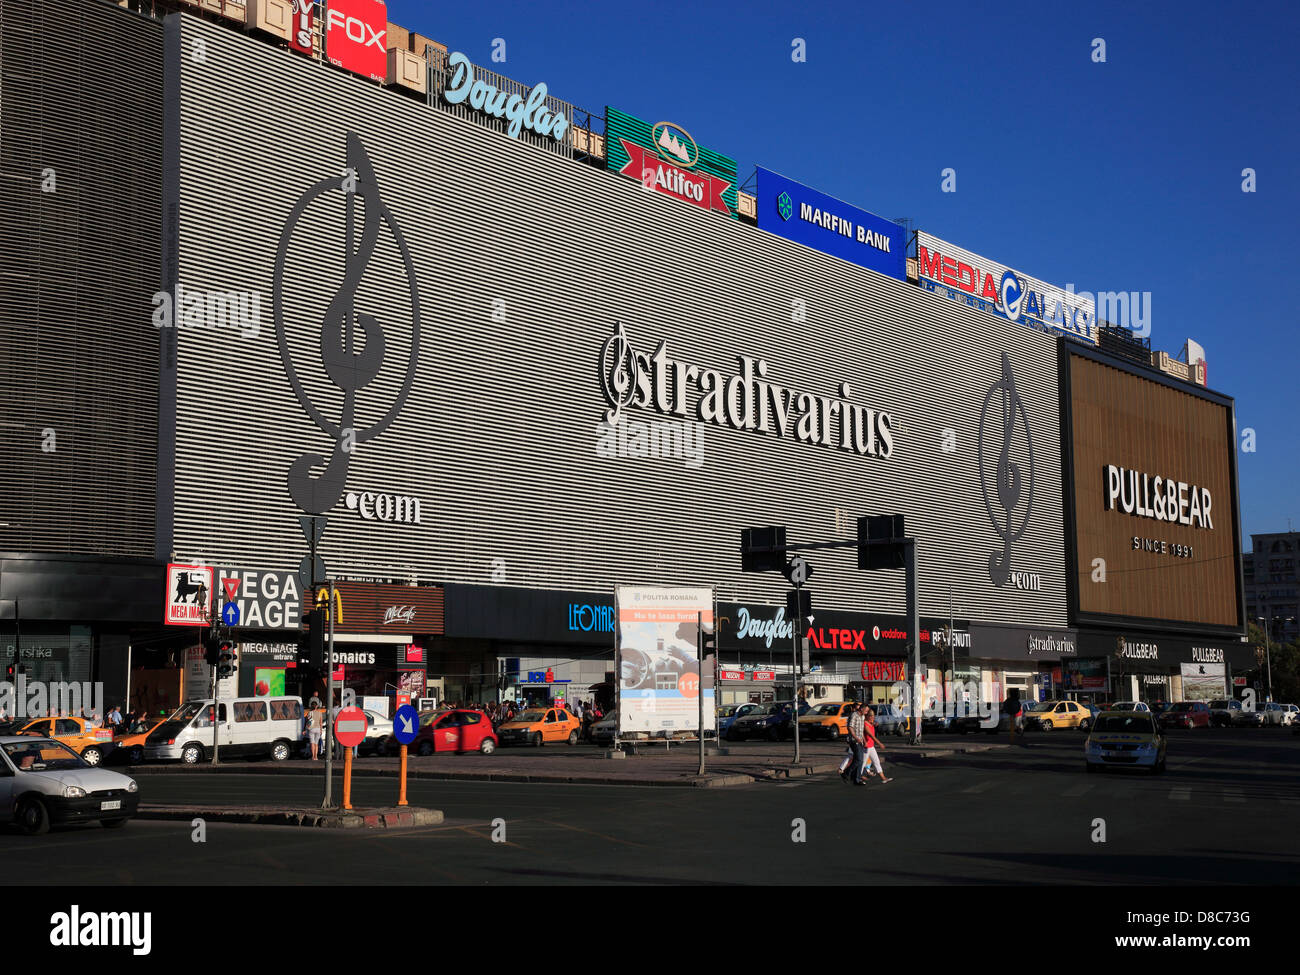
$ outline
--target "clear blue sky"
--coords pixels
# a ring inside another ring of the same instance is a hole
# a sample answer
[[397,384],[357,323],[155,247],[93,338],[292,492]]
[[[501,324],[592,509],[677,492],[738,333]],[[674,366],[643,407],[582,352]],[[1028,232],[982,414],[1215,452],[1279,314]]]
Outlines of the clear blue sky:
[[[527,85],[545,81],[555,95],[598,114],[607,103],[647,119],[669,119],[687,128],[699,143],[738,159],[743,182],[758,163],[887,218],[910,217],[919,228],[1061,287],[1072,281],[1077,290],[1151,292],[1153,348],[1176,354],[1189,336],[1205,346],[1211,387],[1236,397],[1238,428],[1255,430],[1255,453],[1238,451],[1244,534],[1300,528],[1297,306],[1297,222],[1300,218],[1300,3],[967,2],[900,0],[885,3],[753,2],[455,4],[392,0],[388,17]],[[941,193],[941,170],[956,170],[956,193]],[[506,63],[491,64],[493,39],[506,41]],[[1257,173],[1257,192],[1242,193],[1243,168]],[[791,60],[793,39],[806,41],[806,63]],[[1106,63],[1093,62],[1093,38],[1105,39]]]

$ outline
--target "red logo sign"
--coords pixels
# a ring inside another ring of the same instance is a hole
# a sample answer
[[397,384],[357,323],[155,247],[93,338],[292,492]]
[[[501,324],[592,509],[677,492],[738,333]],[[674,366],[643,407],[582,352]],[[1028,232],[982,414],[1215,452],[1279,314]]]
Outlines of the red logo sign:
[[861,671],[863,680],[870,682],[899,682],[907,680],[905,663],[900,660],[869,660],[862,663]]
[[292,19],[290,27],[290,45],[293,50],[310,55],[313,51],[313,28],[315,0],[292,0]]
[[213,569],[209,566],[178,564],[169,564],[167,571],[167,589],[165,599],[165,623],[175,625],[206,625],[210,622],[209,615],[212,597],[213,579]]
[[344,69],[382,82],[386,80],[387,67],[386,38],[386,4],[380,0],[329,0],[326,13],[325,52],[331,63]]
[[745,675],[743,671],[735,670],[721,670],[719,676],[723,680],[745,680]]
[[775,671],[753,671],[750,678],[754,681],[775,681],[776,677]]
[[809,629],[808,635],[811,646],[816,649],[827,650],[865,650],[866,630],[817,627]]
[[718,210],[730,214],[730,209],[722,199],[722,194],[732,186],[730,181],[719,179],[707,173],[698,173],[679,168],[664,161],[641,146],[620,138],[620,142],[630,158],[619,173],[640,180],[647,189],[687,202],[706,210]]
[[408,663],[423,663],[423,649],[416,644],[410,644],[405,646],[405,661]]
[[678,687],[679,692],[685,698],[694,698],[698,696],[700,684],[699,675],[693,672],[689,672],[684,674],[680,677]]
[[238,597],[240,586],[240,581],[238,577],[228,577],[221,580],[226,594],[227,601],[232,602],[236,601]]

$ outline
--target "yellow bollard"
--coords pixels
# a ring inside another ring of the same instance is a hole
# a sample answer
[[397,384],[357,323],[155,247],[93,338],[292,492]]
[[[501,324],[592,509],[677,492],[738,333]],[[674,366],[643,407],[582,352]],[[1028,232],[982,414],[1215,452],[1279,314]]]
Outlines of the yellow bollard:
[[350,800],[351,772],[352,768],[352,748],[345,748],[345,755],[343,789],[343,808],[347,810],[353,809]]
[[406,796],[407,774],[407,758],[408,750],[407,745],[403,744],[400,750],[400,782],[398,806],[404,806],[408,805]]

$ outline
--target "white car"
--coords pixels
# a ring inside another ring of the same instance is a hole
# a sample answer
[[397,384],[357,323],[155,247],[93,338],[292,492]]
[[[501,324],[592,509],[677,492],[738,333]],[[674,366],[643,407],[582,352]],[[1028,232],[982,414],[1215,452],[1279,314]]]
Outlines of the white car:
[[126,775],[100,767],[92,767],[66,745],[52,739],[29,736],[0,736],[0,821],[16,823],[26,834],[46,833],[50,826],[86,822],[100,822],[107,828],[121,827],[138,811],[138,783]]
[[392,738],[394,730],[393,721],[372,710],[363,709],[367,723],[367,729],[365,737],[358,749],[357,755],[363,755],[368,752],[378,755],[386,752],[390,744],[396,744]]
[[616,708],[600,720],[591,724],[590,733],[591,741],[596,744],[611,744],[616,736],[618,715]]
[[1259,711],[1263,712],[1265,724],[1272,726],[1289,726],[1295,723],[1297,717],[1300,713],[1300,707],[1294,704],[1285,704],[1274,702],[1257,706]]
[[1145,713],[1150,713],[1150,708],[1145,702],[1137,701],[1121,701],[1109,705],[1105,710],[1114,711],[1129,711]]

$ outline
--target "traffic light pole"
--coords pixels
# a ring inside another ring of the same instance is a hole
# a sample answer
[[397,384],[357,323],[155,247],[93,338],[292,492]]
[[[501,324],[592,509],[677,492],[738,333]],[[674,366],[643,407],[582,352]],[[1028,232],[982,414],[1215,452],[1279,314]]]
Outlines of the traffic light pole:
[[915,539],[905,539],[903,543],[905,564],[906,610],[911,645],[913,670],[912,714],[913,728],[911,742],[920,745],[922,740],[921,714],[922,708],[921,696],[919,614],[916,579],[915,556]]
[[323,808],[329,809],[333,808],[332,790],[332,759],[334,743],[333,723],[330,719],[333,707],[334,683],[334,632],[335,604],[334,582],[330,579],[326,612],[329,620],[328,639],[325,664],[328,673],[325,721],[326,726],[324,739],[326,747],[325,760],[325,787]]
[[792,621],[792,709],[791,720],[793,729],[794,751],[792,764],[798,765],[800,761],[800,750],[798,696],[798,685],[800,654],[800,628],[801,618],[797,613]]
[[703,776],[705,769],[705,739],[704,716],[704,668],[705,664],[703,652],[704,648],[703,637],[702,614],[697,613],[697,657],[699,672],[699,679],[697,693],[699,721],[698,725],[699,747],[699,762],[697,774]]
[[[212,709],[213,741],[211,765],[215,767],[219,764],[219,688],[218,665],[211,665],[212,681],[212,696],[213,702]],[[213,594],[213,604],[210,616],[209,639],[215,641],[216,607],[216,601],[215,594]]]

